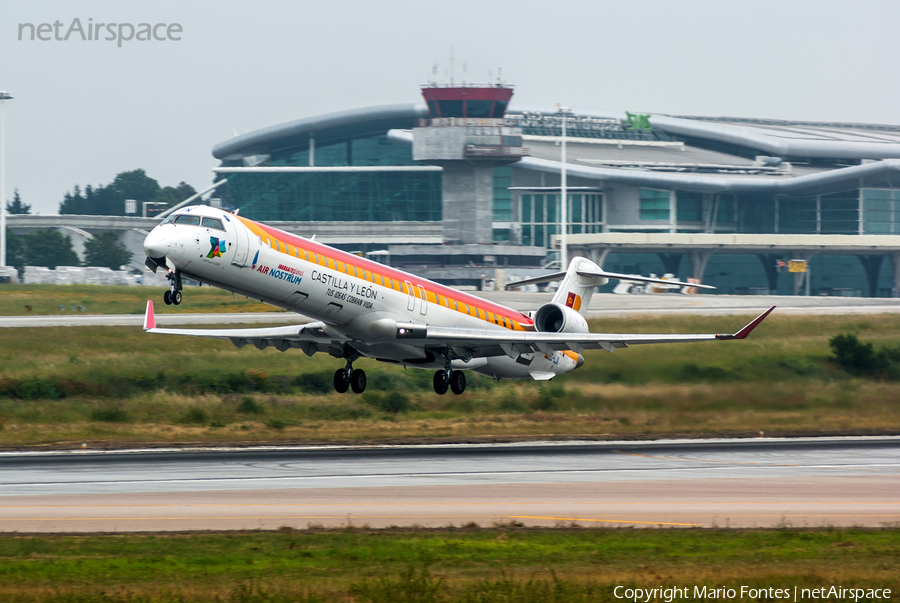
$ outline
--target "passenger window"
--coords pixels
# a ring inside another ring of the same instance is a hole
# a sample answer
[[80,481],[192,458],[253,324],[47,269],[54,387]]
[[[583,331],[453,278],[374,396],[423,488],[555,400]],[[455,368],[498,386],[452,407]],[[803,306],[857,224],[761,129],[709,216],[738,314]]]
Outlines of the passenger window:
[[181,214],[176,219],[176,224],[187,225],[200,225],[200,217],[195,215]]
[[225,230],[221,221],[221,220],[215,218],[203,217],[201,225],[205,227],[221,230]]

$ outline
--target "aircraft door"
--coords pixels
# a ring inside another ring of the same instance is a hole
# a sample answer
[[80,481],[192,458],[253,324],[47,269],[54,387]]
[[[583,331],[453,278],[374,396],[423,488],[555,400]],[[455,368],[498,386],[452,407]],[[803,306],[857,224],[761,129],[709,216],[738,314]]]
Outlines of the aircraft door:
[[249,255],[249,244],[248,229],[241,223],[235,219],[232,222],[235,234],[235,252],[232,258],[232,264],[239,266],[246,266]]
[[422,285],[418,285],[418,289],[421,297],[420,314],[426,315],[427,311],[427,295],[425,290]]
[[413,286],[410,281],[405,281],[406,288],[408,293],[408,311],[413,311],[415,307],[415,295]]

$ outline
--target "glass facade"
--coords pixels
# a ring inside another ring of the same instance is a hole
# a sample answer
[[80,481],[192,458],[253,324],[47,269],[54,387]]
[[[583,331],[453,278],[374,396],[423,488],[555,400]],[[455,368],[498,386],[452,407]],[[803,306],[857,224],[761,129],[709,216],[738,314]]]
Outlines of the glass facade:
[[[560,194],[537,194],[527,193],[521,195],[519,201],[519,218],[522,230],[522,244],[550,248],[551,236],[559,232],[560,212]],[[567,230],[568,234],[595,233],[603,232],[603,197],[601,193],[567,193]]]
[[493,217],[494,221],[508,222],[512,220],[512,206],[511,193],[509,189],[512,182],[512,167],[498,167],[493,169]]
[[862,198],[862,208],[863,234],[900,234],[900,190],[880,189],[865,189],[861,190]]
[[771,197],[739,195],[737,204],[739,213],[738,232],[758,233],[807,234],[900,234],[900,190],[886,189],[852,189],[842,192],[810,196],[787,196]]
[[233,194],[240,202],[241,213],[254,220],[269,221],[440,221],[442,212],[441,199],[441,176],[439,172],[406,173],[402,172],[314,173],[242,173],[229,176],[229,185]]
[[678,222],[699,222],[703,220],[703,195],[699,193],[685,192],[677,192],[676,197],[676,218]]
[[[230,190],[242,214],[252,219],[266,221],[440,221],[442,214],[442,182],[440,172],[298,172],[294,173],[236,173],[228,176]],[[412,160],[412,148],[390,142],[384,134],[321,146],[314,149],[315,166],[395,166],[422,165]],[[310,150],[294,148],[272,153],[268,164],[272,166],[309,166]]]
[[[422,165],[412,160],[412,148],[389,141],[385,134],[371,137],[355,139],[343,142],[314,147],[314,165],[319,166],[381,166]],[[269,165],[276,166],[310,166],[310,150],[287,149],[271,154]]]
[[646,189],[642,188],[640,191],[640,199],[639,216],[640,220],[664,220],[668,221],[670,217],[671,192],[664,190]]

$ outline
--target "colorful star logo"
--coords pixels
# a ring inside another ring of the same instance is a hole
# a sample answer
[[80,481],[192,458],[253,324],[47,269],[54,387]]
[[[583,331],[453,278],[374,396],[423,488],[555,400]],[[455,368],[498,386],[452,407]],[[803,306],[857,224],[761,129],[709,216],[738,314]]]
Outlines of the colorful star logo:
[[211,249],[206,257],[211,259],[217,257],[221,257],[226,251],[226,242],[215,237],[210,237]]

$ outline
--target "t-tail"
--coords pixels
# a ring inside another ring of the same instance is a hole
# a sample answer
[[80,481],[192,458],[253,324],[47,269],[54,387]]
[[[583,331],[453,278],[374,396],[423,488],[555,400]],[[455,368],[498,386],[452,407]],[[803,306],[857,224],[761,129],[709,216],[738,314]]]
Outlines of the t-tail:
[[563,305],[573,309],[585,316],[593,294],[597,287],[604,285],[611,279],[659,284],[702,288],[707,289],[716,289],[711,286],[678,281],[608,272],[604,271],[596,264],[587,258],[576,256],[571,261],[566,272],[560,272],[507,284],[507,289],[526,285],[562,281],[551,303]]

